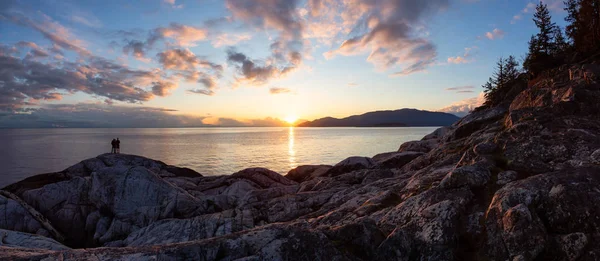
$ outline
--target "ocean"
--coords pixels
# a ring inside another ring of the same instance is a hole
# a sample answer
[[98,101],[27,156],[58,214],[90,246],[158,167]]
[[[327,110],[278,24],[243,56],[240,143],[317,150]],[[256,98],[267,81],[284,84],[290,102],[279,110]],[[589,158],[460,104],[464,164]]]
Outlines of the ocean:
[[4,147],[0,152],[0,188],[33,175],[60,171],[85,159],[110,152],[112,139],[118,137],[121,141],[121,153],[141,155],[173,165],[191,168],[206,176],[231,174],[248,167],[265,167],[284,175],[291,169],[300,165],[313,164],[334,164],[350,156],[366,156],[371,157],[378,153],[394,151],[405,141],[417,140],[434,131],[436,127],[361,128],[310,128],[274,127],[272,128],[187,128],[121,129],[117,128],[105,129],[0,129],[0,143]]

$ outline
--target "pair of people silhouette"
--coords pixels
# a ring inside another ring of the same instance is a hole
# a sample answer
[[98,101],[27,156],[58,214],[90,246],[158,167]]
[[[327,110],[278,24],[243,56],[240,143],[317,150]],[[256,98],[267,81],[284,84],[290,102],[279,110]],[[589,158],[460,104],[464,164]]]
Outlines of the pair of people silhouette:
[[118,138],[111,140],[111,147],[112,145],[111,153],[114,153],[119,154],[120,152],[120,142],[119,138]]

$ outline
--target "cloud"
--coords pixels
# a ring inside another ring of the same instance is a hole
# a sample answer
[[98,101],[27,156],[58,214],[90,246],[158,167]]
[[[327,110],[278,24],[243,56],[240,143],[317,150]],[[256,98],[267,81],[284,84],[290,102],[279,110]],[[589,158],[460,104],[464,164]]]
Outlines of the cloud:
[[272,94],[282,94],[291,93],[291,90],[288,88],[272,87],[269,89],[269,93]]
[[459,92],[469,90],[471,90],[475,88],[474,86],[459,86],[457,87],[453,87],[447,88],[444,90],[451,91],[455,91]]
[[127,106],[98,103],[78,103],[76,104],[48,104],[36,109],[31,109],[23,113],[0,113],[0,128],[44,128],[59,127],[82,128],[111,128],[115,127],[122,128],[163,128],[221,126],[226,127],[240,127],[245,126],[264,127],[289,126],[289,124],[276,118],[252,119],[241,119],[223,118],[210,116],[208,117],[180,114],[175,110],[170,109],[144,106]]
[[164,4],[165,3],[169,5],[173,8],[175,9],[179,9],[183,8],[183,4],[177,5],[176,4],[176,0],[164,0]]
[[49,53],[45,50],[40,47],[36,44],[32,42],[22,41],[21,41],[16,44],[17,47],[22,48],[29,48],[30,52],[26,55],[25,59],[30,59],[45,58],[49,56]]
[[214,95],[214,91],[213,91],[209,89],[190,89],[192,90],[188,90],[187,92],[195,94],[200,94],[210,96]]
[[186,47],[193,46],[200,41],[206,40],[208,33],[208,29],[192,26],[175,23],[171,23],[168,27],[159,27],[154,30],[151,40],[156,39],[169,39],[173,40],[175,44]]
[[502,39],[504,37],[505,33],[503,30],[496,28],[494,30],[490,32],[486,32],[485,37],[489,39],[490,40]]
[[[139,103],[150,100],[155,96],[165,96],[169,90],[175,89],[176,85],[165,78],[164,72],[159,69],[147,70],[138,70],[95,56],[88,56],[84,59],[76,62],[64,61],[55,62],[51,60],[41,61],[18,57],[3,51],[0,55],[0,84],[0,110],[11,111],[16,111],[37,105],[40,100],[58,100],[64,95],[80,92],[109,99],[131,103]],[[34,46],[23,41],[20,45]],[[2,51],[11,48],[3,46]]]
[[216,48],[222,47],[225,46],[232,46],[240,42],[247,41],[251,39],[252,35],[248,33],[237,34],[233,34],[223,33],[218,35],[211,40],[212,45]]
[[112,127],[199,127],[207,126],[201,122],[204,117],[199,117],[173,114],[174,110],[159,108],[136,106],[124,106],[95,103],[80,103],[76,104],[52,104],[44,105],[38,109],[32,110],[26,113],[10,114],[5,114],[0,117],[0,128],[45,128],[58,126],[62,127],[85,128]]
[[88,56],[92,54],[84,47],[85,43],[73,35],[70,30],[51,19],[50,17],[40,13],[40,19],[34,20],[18,12],[4,12],[0,14],[0,20],[8,20],[8,21],[21,26],[25,26],[33,29],[37,31],[59,48],[73,51],[83,56]]
[[351,83],[346,84],[351,87],[358,86],[358,84],[354,82],[349,82]]
[[269,117],[262,119],[251,119],[243,120],[228,118],[212,117],[204,118],[202,122],[205,124],[213,126],[234,127],[250,127],[248,126],[257,127],[274,127],[289,126],[289,123],[276,118]]
[[466,115],[471,111],[476,108],[480,106],[484,103],[485,99],[484,93],[482,92],[476,97],[468,98],[458,102],[452,104],[446,107],[439,110],[438,111],[454,114],[460,117],[462,117]]
[[200,93],[210,95],[214,94],[214,90],[216,87],[216,79],[220,77],[223,70],[222,66],[203,59],[197,56],[189,50],[185,49],[171,49],[157,54],[158,62],[160,63],[164,70],[174,71],[173,75],[188,82],[196,82],[201,84],[206,88],[202,92],[198,89],[192,90],[193,93]]
[[536,7],[536,4],[532,2],[529,2],[519,13],[513,16],[510,23],[513,24],[522,19],[523,17],[524,16],[529,13],[533,13]]
[[229,63],[233,64],[236,68],[237,75],[236,78],[237,82],[242,84],[263,85],[267,83],[271,78],[278,77],[282,73],[279,69],[272,65],[262,65],[252,60],[244,54],[236,51],[233,49],[229,49],[227,52],[227,59]]
[[132,53],[132,54],[136,59],[144,61],[149,61],[146,57],[146,47],[144,43],[136,40],[133,40],[129,42],[123,47],[123,53],[127,55],[127,54]]
[[148,37],[144,40],[134,39],[138,37],[139,32],[119,30],[115,33],[116,35],[124,38],[123,40],[125,43],[123,47],[123,52],[126,54],[131,54],[137,59],[143,60],[147,57],[147,53],[154,48],[155,44],[160,41],[167,41],[166,45],[169,47],[180,47],[178,48],[195,46],[198,42],[206,40],[208,36],[208,30],[209,29],[175,23],[171,23],[166,27],[158,27],[152,30],[148,33]]
[[473,59],[468,59],[471,58],[473,54],[473,50],[477,49],[477,46],[472,46],[474,47],[469,47],[465,48],[465,51],[463,55],[461,56],[449,57],[447,60],[448,63],[459,64],[468,63],[473,61]]
[[152,85],[152,91],[154,95],[163,97],[169,95],[170,91],[177,88],[177,86],[175,83],[162,81],[157,81],[159,82],[153,82]]
[[423,71],[434,63],[437,53],[435,46],[425,37],[423,21],[430,15],[447,7],[449,1],[445,0],[417,1],[346,1],[342,3],[345,10],[341,12],[339,19],[346,25],[353,28],[350,32],[351,37],[346,39],[338,48],[324,54],[326,58],[331,58],[337,55],[355,55],[369,52],[367,60],[378,68],[383,70],[398,66],[402,69],[392,75],[401,76]]
[[77,23],[82,24],[89,27],[98,28],[102,27],[102,23],[96,18],[92,16],[90,16],[84,17],[83,15],[79,15],[73,14],[70,16],[70,20]]
[[226,0],[225,4],[232,14],[233,18],[253,27],[261,30],[268,31],[273,30],[278,33],[276,37],[272,42],[269,49],[272,54],[264,60],[268,61],[269,65],[257,65],[252,58],[246,58],[244,64],[239,66],[242,70],[243,77],[238,79],[242,80],[244,84],[254,84],[261,85],[269,81],[271,77],[279,77],[295,70],[301,65],[304,58],[308,42],[303,39],[304,26],[297,9],[300,0]]

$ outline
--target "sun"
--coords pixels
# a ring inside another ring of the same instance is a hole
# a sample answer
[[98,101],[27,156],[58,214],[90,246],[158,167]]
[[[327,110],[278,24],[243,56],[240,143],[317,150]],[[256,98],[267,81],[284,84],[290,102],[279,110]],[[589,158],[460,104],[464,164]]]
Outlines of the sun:
[[292,124],[293,124],[298,120],[297,116],[291,115],[289,115],[284,118],[284,119],[287,123]]

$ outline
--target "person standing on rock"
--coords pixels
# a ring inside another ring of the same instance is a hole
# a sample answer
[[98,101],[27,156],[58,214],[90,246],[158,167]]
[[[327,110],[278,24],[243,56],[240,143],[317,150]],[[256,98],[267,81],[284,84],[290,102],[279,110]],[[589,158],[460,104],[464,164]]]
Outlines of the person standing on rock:
[[117,148],[116,142],[117,144],[116,139],[113,139],[111,142],[111,153],[116,153],[116,146]]
[[120,154],[120,142],[119,138],[117,138],[115,143],[116,145],[116,153],[119,154]]

